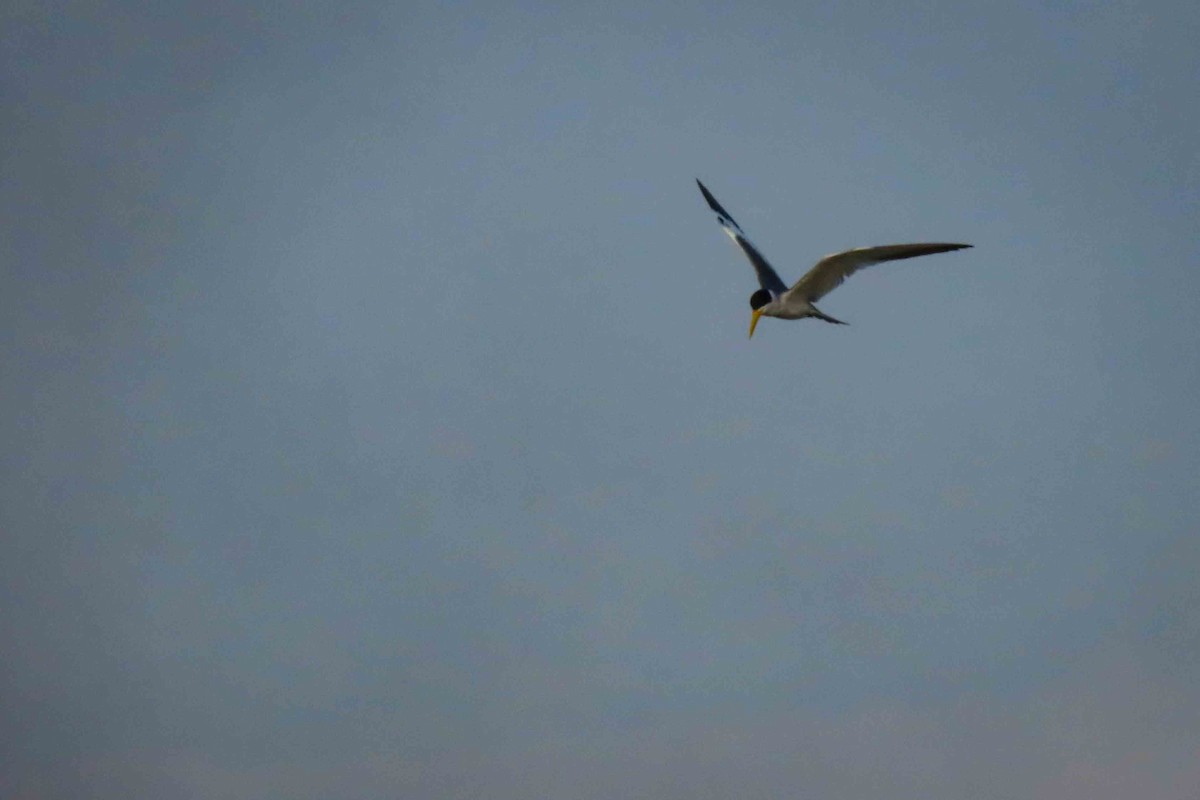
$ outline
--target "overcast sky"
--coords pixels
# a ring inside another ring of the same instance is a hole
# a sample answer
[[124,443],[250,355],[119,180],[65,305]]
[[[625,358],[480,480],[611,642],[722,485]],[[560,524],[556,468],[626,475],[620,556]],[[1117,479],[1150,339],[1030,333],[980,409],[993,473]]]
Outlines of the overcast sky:
[[[1192,800],[1200,794],[1200,321],[1199,7],[1193,2],[468,3],[14,2],[0,10],[3,110],[0,179],[0,642],[0,796],[11,798],[778,798]],[[972,242],[976,249],[876,267],[855,277],[821,304],[849,327],[766,319],[747,341],[753,274],[695,190],[701,177],[790,283],[822,255],[853,246],[924,240]]]

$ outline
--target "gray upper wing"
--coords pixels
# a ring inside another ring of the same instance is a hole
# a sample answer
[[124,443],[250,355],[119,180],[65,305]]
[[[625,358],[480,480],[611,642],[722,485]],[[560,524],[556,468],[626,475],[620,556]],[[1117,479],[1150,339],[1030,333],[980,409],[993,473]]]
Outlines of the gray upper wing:
[[958,250],[972,247],[972,245],[955,243],[916,243],[887,245],[854,249],[826,256],[788,290],[788,294],[814,302],[838,287],[846,278],[865,267],[884,262]]

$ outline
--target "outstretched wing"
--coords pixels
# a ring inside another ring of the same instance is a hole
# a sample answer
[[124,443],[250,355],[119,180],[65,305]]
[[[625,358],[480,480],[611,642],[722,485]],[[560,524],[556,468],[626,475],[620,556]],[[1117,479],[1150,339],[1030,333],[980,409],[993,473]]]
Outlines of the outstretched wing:
[[824,257],[787,291],[789,296],[800,298],[809,302],[814,302],[835,289],[848,277],[861,269],[878,263],[958,250],[973,247],[969,244],[947,243],[916,243],[877,246],[853,249]]
[[717,214],[718,221],[727,235],[741,248],[754,267],[761,287],[771,292],[773,296],[779,296],[788,289],[768,262],[748,239],[737,224],[701,182],[697,179],[697,183],[710,208]]

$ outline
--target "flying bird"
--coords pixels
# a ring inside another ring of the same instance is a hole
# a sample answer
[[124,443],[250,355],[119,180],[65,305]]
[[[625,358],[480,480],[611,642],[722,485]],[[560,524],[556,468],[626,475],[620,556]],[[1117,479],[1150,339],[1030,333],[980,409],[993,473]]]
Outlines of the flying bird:
[[738,245],[754,267],[761,287],[750,296],[752,314],[749,334],[751,338],[762,315],[790,320],[813,317],[835,324],[847,324],[820,311],[813,303],[838,287],[845,279],[861,269],[879,263],[971,248],[970,244],[950,243],[923,243],[886,245],[853,249],[826,256],[788,289],[773,268],[746,236],[740,227],[703,184],[697,179],[699,188],[726,234]]

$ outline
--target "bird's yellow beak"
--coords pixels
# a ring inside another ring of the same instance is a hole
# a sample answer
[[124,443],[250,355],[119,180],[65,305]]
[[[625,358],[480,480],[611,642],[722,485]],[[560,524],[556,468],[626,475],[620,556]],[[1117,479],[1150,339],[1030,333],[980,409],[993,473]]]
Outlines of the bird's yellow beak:
[[752,310],[752,315],[748,338],[752,338],[754,334],[755,329],[762,314],[761,308]]

